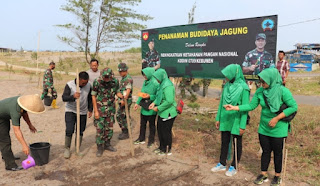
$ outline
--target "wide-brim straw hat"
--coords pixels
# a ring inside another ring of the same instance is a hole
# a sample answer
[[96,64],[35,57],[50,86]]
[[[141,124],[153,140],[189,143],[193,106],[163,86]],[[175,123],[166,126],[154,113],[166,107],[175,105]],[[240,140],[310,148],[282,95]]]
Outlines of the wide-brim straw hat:
[[25,95],[18,98],[18,100],[17,100],[20,107],[28,112],[34,113],[37,114],[45,112],[45,108],[41,99],[40,100],[40,96],[37,94],[33,94],[35,95]]

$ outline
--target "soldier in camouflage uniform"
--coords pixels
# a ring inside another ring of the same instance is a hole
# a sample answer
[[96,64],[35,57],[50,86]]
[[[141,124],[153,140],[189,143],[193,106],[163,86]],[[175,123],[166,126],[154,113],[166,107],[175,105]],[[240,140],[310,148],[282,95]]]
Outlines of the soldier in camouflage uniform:
[[191,85],[193,78],[182,78],[182,79],[179,85],[180,93],[182,97],[182,98],[186,98],[186,93],[185,95],[186,90],[190,92],[189,93],[191,94],[191,96],[195,95],[192,93],[194,93],[192,89]]
[[125,108],[124,99],[127,99],[128,109],[130,113],[130,107],[132,103],[133,80],[129,74],[128,73],[128,66],[124,63],[120,63],[118,66],[118,70],[122,79],[121,79],[117,95],[118,97],[118,101],[119,107],[116,114],[117,120],[122,131],[118,138],[120,140],[128,139],[129,137],[128,130],[127,117],[131,117],[130,116],[126,116]]
[[53,79],[52,70],[56,69],[55,68],[55,64],[53,61],[49,63],[49,68],[44,72],[43,81],[43,92],[41,96],[41,99],[44,99],[45,95],[46,97],[50,88],[51,90],[52,97],[53,99],[52,104],[52,108],[59,108],[56,104],[57,92],[53,85]]
[[96,154],[97,158],[98,157],[102,156],[104,150],[108,150],[114,152],[117,150],[111,146],[110,141],[113,135],[113,125],[115,121],[114,119],[115,109],[115,96],[119,87],[119,81],[115,78],[113,73],[110,68],[106,68],[101,71],[100,77],[96,79],[93,83],[92,93],[92,99],[95,119],[94,124],[97,130],[96,135],[96,141],[98,150]]
[[[264,50],[264,48],[266,44],[266,35],[263,33],[259,33],[258,35],[257,33],[255,44],[256,44],[256,48],[246,54],[245,59],[242,65],[243,71],[244,74],[246,78],[253,78],[252,75],[257,75],[263,70],[270,67],[275,67],[275,66],[272,55],[268,52]],[[252,87],[253,81],[249,81],[247,82],[251,90]],[[260,87],[259,84],[256,83],[257,88]]]
[[145,57],[142,61],[142,69],[146,68],[147,67],[151,67],[155,68],[156,71],[159,67],[160,69],[160,61],[158,52],[154,49],[154,39],[151,39],[148,44],[149,48],[149,50],[150,51],[146,52]]

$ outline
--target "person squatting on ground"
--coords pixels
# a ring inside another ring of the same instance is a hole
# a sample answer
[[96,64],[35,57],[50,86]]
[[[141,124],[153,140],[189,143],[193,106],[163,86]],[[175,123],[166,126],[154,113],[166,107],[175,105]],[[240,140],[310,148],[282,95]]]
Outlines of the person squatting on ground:
[[157,126],[158,135],[160,143],[160,146],[153,151],[159,155],[163,155],[167,153],[167,155],[171,155],[172,137],[172,127],[174,122],[177,115],[176,105],[175,98],[175,88],[173,84],[169,79],[167,74],[165,70],[160,68],[153,75],[160,84],[156,96],[156,100],[148,107],[158,113]]
[[[147,122],[149,122],[149,129],[148,148],[152,147],[155,137],[155,131],[156,133],[155,126],[156,113],[154,110],[150,110],[147,108],[141,107],[140,122],[140,132],[139,136],[137,140],[135,140],[134,144],[144,144],[145,142],[145,137]],[[148,67],[142,70],[142,74],[145,79],[145,80],[142,87],[141,92],[147,94],[146,97],[139,97],[134,107],[135,110],[137,110],[139,104],[145,102],[145,103],[149,103],[153,102],[156,98],[156,95],[159,84],[155,78],[154,79],[153,75],[155,71],[153,67]]]
[[49,89],[51,90],[51,94],[53,99],[52,104],[51,103],[52,108],[56,109],[60,108],[56,105],[57,93],[57,92],[53,85],[53,79],[52,70],[56,69],[55,68],[55,64],[53,61],[49,63],[49,68],[44,72],[43,81],[43,92],[41,96],[42,101],[46,95],[47,96]]
[[67,160],[71,155],[70,151],[72,136],[75,130],[75,125],[77,122],[77,111],[76,100],[79,99],[80,101],[80,147],[81,145],[83,136],[83,132],[85,131],[87,119],[87,115],[90,118],[92,115],[93,108],[92,104],[91,87],[90,83],[88,83],[89,77],[88,73],[83,71],[79,73],[79,82],[80,92],[77,92],[76,87],[77,89],[76,79],[69,81],[66,85],[62,97],[62,101],[66,102],[65,107],[65,121],[66,125],[65,138],[65,149],[64,156]]
[[[268,181],[268,177],[267,172],[271,157],[271,153],[273,150],[274,157],[275,175],[270,185],[280,185],[281,181],[280,177],[282,168],[283,144],[284,138],[286,138],[288,134],[289,122],[283,121],[281,119],[292,114],[297,111],[298,107],[296,102],[293,97],[289,89],[288,89],[282,85],[282,79],[277,69],[275,68],[270,68],[264,70],[258,75],[261,81],[262,87],[257,90],[252,99],[250,103],[245,105],[233,106],[231,104],[225,105],[226,110],[248,111],[254,110],[260,104],[262,108],[261,113],[261,117],[258,131],[259,135],[259,141],[262,148],[261,165],[261,172],[254,182],[256,184],[261,184]],[[279,111],[280,107],[284,102],[288,107],[279,114],[275,113]],[[266,106],[264,95],[268,103]]]
[[45,110],[45,108],[39,96],[40,95],[27,95],[19,97],[19,96],[7,98],[0,101],[0,148],[2,157],[5,163],[5,169],[11,171],[15,171],[22,170],[22,167],[18,166],[15,162],[15,158],[12,151],[11,147],[10,128],[10,119],[12,122],[14,133],[16,137],[22,146],[22,150],[24,154],[29,155],[29,148],[26,142],[20,129],[20,121],[21,115],[28,125],[31,132],[34,133],[38,130],[34,127],[29,119],[28,112],[39,114],[37,113],[43,113]]
[[[240,105],[249,103],[249,94],[250,90],[248,86],[245,81],[240,65],[232,64],[226,67],[222,70],[222,74],[226,77],[226,82],[224,86],[222,95],[220,101],[218,112],[216,118],[216,128],[221,131],[221,143],[220,162],[210,170],[214,172],[222,171],[226,171],[226,162],[228,154],[230,140],[231,136],[232,138],[233,145],[235,137],[237,140],[237,161],[239,162],[241,158],[242,150],[242,136],[245,132],[247,120],[247,112],[226,111],[223,105],[231,104],[232,105]],[[234,151],[233,160],[228,170],[225,174],[228,176],[232,176],[237,173],[237,169],[235,161],[235,149]]]
[[99,65],[99,61],[96,59],[91,59],[90,64],[90,68],[91,69],[87,70],[87,72],[89,75],[89,81],[91,88],[93,85],[93,83],[95,79],[99,78],[100,74],[100,70],[98,69]]
[[122,78],[119,85],[119,88],[117,92],[118,102],[119,106],[116,115],[117,121],[122,131],[122,132],[118,137],[119,140],[124,140],[129,138],[128,129],[127,117],[131,118],[129,113],[129,115],[130,116],[126,116],[125,105],[124,99],[128,100],[127,101],[128,111],[130,112],[130,107],[132,103],[132,99],[133,81],[132,77],[128,74],[128,66],[124,63],[120,63],[118,66],[118,71],[120,75]]
[[94,111],[94,117],[95,119],[94,124],[97,130],[96,135],[97,152],[96,154],[97,158],[102,156],[104,150],[108,150],[114,152],[117,150],[112,147],[110,142],[112,138],[113,134],[113,126],[115,121],[114,117],[115,111],[115,96],[119,87],[119,81],[115,78],[113,73],[111,69],[107,67],[102,70],[99,78],[94,81],[92,90],[91,95],[92,93],[92,100]]

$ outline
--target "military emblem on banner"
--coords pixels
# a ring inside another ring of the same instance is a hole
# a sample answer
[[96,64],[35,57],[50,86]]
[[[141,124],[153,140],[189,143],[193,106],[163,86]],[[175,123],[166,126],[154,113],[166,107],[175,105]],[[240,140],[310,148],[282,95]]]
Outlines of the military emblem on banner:
[[263,29],[263,31],[272,31],[275,25],[274,26],[274,21],[273,20],[268,18],[268,19],[263,20],[262,24],[261,25]]
[[146,40],[144,41],[148,40],[149,36],[149,33],[147,32],[143,32],[142,36],[143,40]]

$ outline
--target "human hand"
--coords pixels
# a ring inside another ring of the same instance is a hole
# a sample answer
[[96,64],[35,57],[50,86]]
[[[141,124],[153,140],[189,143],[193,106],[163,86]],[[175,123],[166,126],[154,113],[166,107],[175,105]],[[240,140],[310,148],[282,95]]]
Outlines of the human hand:
[[241,137],[245,132],[245,129],[241,129],[240,127],[240,132],[239,133]]
[[137,110],[138,108],[138,104],[135,104],[134,106],[134,110]]
[[91,118],[92,116],[92,112],[88,112],[88,118]]
[[125,106],[125,103],[122,99],[120,102],[121,107]]
[[37,132],[37,130],[31,123],[29,126],[30,131],[33,133]]
[[217,130],[219,130],[220,125],[220,121],[216,121],[215,125]]
[[152,110],[154,108],[155,104],[156,103],[151,103],[149,106],[149,110]]
[[98,112],[94,112],[95,119],[99,119],[100,117]]
[[271,119],[269,123],[269,126],[272,128],[274,128],[277,123],[278,123],[279,119],[276,117],[275,117]]
[[27,145],[23,145],[22,148],[23,153],[27,155],[29,155],[29,147]]
[[76,99],[80,98],[80,94],[81,93],[77,92],[72,96]]
[[255,69],[256,67],[257,69],[258,65],[251,65],[249,68],[250,71],[254,71]]
[[224,107],[227,111],[236,110],[236,107],[231,105],[232,104],[226,104],[228,105],[224,105]]
[[155,110],[153,111],[158,112],[158,108],[156,107],[155,107],[151,110]]

